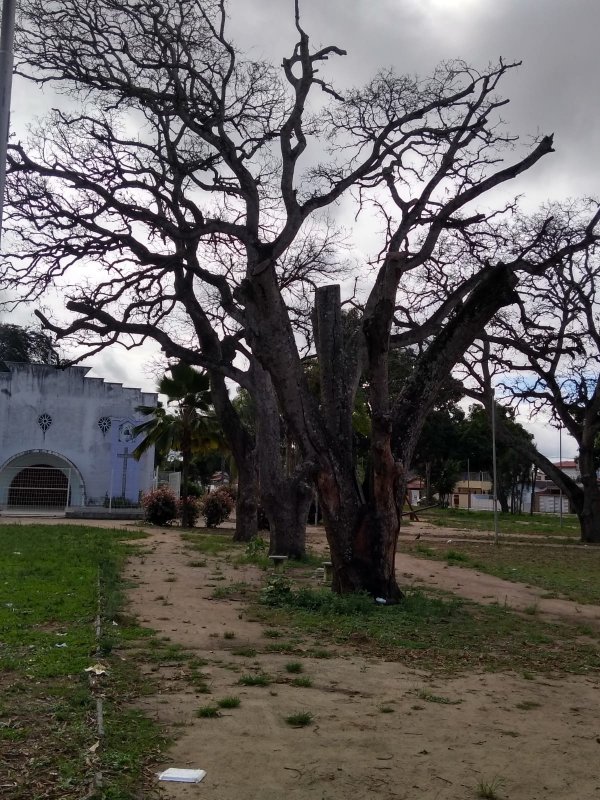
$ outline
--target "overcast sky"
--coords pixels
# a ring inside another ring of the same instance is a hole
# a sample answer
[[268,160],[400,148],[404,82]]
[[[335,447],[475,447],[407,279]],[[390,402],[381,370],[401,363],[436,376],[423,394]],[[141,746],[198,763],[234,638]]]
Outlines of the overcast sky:
[[[303,0],[301,7],[302,22],[315,45],[334,44],[347,50],[348,56],[331,60],[323,73],[341,87],[364,84],[380,67],[392,66],[399,72],[429,75],[436,64],[444,59],[461,58],[481,68],[503,56],[506,60],[522,60],[524,64],[505,81],[501,91],[512,100],[502,113],[511,131],[522,135],[555,133],[555,151],[515,184],[514,190],[525,194],[524,202],[530,209],[547,199],[600,194],[600,105],[598,101],[600,2],[594,0]],[[231,25],[238,46],[280,63],[283,56],[289,55],[294,41],[293,0],[230,0]],[[116,347],[92,359],[96,375],[153,391],[155,382],[147,365],[152,356],[151,347],[132,356]],[[22,131],[26,123],[52,104],[52,97],[38,94],[17,82],[13,89],[13,130]],[[558,458],[558,433],[538,423],[531,428],[542,451],[552,458]],[[573,443],[563,434],[563,457],[575,455]]]

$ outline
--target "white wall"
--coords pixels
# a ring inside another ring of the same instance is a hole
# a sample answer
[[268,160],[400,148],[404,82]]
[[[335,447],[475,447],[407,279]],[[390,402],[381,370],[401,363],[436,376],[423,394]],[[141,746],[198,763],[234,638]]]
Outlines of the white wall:
[[[119,426],[126,421],[134,423],[140,421],[140,414],[135,410],[138,405],[156,405],[156,395],[95,378],[87,378],[88,367],[70,367],[63,370],[52,367],[6,362],[9,372],[0,371],[0,468],[28,463],[50,463],[49,454],[64,458],[77,469],[85,484],[78,496],[100,503],[109,492],[112,474],[113,495],[121,495],[123,460],[118,458],[125,450],[132,451],[138,441],[126,441],[118,436]],[[153,449],[136,462],[127,458],[127,495],[151,488],[153,473]],[[45,433],[38,421],[41,414],[47,414],[53,421]],[[103,416],[112,420],[110,429],[103,433],[97,423]]]

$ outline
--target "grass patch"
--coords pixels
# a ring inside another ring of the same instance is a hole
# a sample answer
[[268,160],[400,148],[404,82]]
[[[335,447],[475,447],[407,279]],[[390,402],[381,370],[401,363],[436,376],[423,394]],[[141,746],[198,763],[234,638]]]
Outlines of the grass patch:
[[311,688],[313,684],[312,679],[308,676],[303,675],[292,680],[290,684],[297,687],[306,688]]
[[220,712],[218,707],[209,705],[210,706],[204,706],[199,708],[196,713],[196,716],[200,718],[215,718],[220,717]]
[[532,710],[541,707],[541,703],[534,701],[524,701],[516,704],[515,708],[526,711]]
[[[517,670],[536,673],[558,671],[581,673],[596,672],[600,667],[600,659],[594,645],[579,639],[580,630],[573,626],[545,623],[534,617],[522,617],[501,606],[483,606],[438,592],[410,591],[396,606],[379,606],[365,595],[338,597],[326,589],[295,589],[288,583],[262,593],[263,603],[256,611],[264,624],[287,628],[298,638],[310,636],[321,642],[353,646],[360,651],[428,669],[451,672],[462,669]],[[305,656],[330,657],[332,652],[321,648],[307,648]]]
[[[458,564],[508,580],[520,582],[543,589],[552,597],[560,596],[581,603],[600,604],[600,583],[597,579],[600,569],[600,549],[588,547],[562,546],[543,547],[538,544],[521,544],[516,546],[505,540],[497,546],[486,542],[458,542],[450,552],[444,547],[433,544],[426,553],[416,547],[403,545],[402,550],[426,557]],[[453,560],[448,557],[450,553],[454,554]]]
[[268,643],[265,647],[265,652],[274,653],[291,654],[295,653],[298,649],[297,645],[287,641],[282,642],[274,642]]
[[[2,690],[0,762],[7,765],[3,778],[17,786],[14,797],[31,797],[32,786],[38,796],[75,800],[86,794],[95,772],[103,772],[105,797],[125,799],[140,793],[145,767],[165,743],[155,723],[129,707],[128,701],[153,688],[138,672],[133,647],[139,652],[149,645],[139,640],[152,634],[122,615],[123,585],[120,574],[124,560],[134,545],[126,540],[141,538],[141,533],[66,525],[0,525],[0,685]],[[96,741],[95,704],[84,669],[100,659],[108,671],[103,681],[105,735],[101,746],[92,757],[88,751]],[[100,657],[96,653],[94,621],[98,610],[98,582],[103,632]],[[118,648],[134,653],[125,661],[112,653]]]
[[288,673],[297,674],[303,672],[303,666],[301,662],[290,662],[285,665],[285,668]]
[[322,648],[310,648],[306,651],[309,656],[314,658],[321,659],[327,659],[332,658],[334,654],[330,651]]
[[[215,599],[229,599],[240,598],[246,596],[250,588],[248,584],[244,582],[233,582],[233,583],[220,587],[216,587],[211,596]],[[226,580],[225,576],[218,576],[211,579],[218,581]]]
[[263,673],[258,673],[256,674],[247,674],[240,677],[238,684],[246,686],[259,686],[264,687],[270,685],[271,681],[271,677]]
[[195,551],[207,555],[222,555],[226,553],[234,552],[240,549],[240,544],[233,541],[233,533],[229,530],[221,532],[199,528],[181,533],[181,538],[188,543],[191,548]]
[[504,782],[501,778],[497,777],[489,781],[483,780],[479,781],[476,791],[477,797],[483,800],[499,800],[500,797],[499,792]]
[[[578,539],[580,535],[580,528],[575,515],[563,515],[563,524],[561,528],[558,515],[538,514],[533,515],[525,514],[500,514],[499,519],[499,528],[501,533],[510,534],[533,535],[552,535]],[[445,527],[490,532],[494,532],[494,516],[492,511],[468,511],[464,509],[443,509],[437,508],[419,512],[419,518],[432,524]]]
[[280,631],[276,629],[270,628],[268,628],[263,631],[263,636],[267,638],[280,638],[282,635]]
[[222,709],[232,709],[236,708],[240,706],[241,702],[240,698],[236,696],[230,696],[221,699],[217,701],[217,705]]
[[451,549],[446,552],[444,557],[450,565],[451,564],[469,561],[469,557],[465,554],[459,551]]
[[416,692],[418,698],[427,702],[448,705],[457,705],[462,703],[462,700],[453,700],[449,698],[442,696],[436,695],[425,689],[421,689]]
[[247,657],[255,657],[257,653],[256,649],[252,647],[248,646],[241,646],[231,650],[231,654],[236,656]]
[[285,717],[285,722],[292,727],[300,728],[301,727],[305,727],[312,723],[314,718],[312,712],[298,712]]

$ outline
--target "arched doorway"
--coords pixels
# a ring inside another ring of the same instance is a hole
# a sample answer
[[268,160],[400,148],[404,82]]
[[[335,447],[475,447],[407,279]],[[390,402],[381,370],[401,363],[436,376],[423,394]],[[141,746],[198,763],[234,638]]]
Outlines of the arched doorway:
[[10,484],[7,502],[8,506],[32,507],[58,509],[67,507],[70,502],[70,488],[68,478],[62,470],[47,464],[40,463],[25,467],[15,474]]
[[0,509],[18,513],[19,508],[28,513],[64,512],[69,506],[84,506],[86,494],[83,478],[77,466],[65,457],[55,452],[40,449],[27,451],[16,454],[0,465]]

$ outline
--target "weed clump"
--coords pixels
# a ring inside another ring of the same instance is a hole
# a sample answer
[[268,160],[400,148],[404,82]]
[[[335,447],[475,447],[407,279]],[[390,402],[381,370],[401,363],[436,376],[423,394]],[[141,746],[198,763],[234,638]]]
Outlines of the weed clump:
[[197,712],[197,716],[201,718],[216,718],[220,716],[219,708],[215,706],[204,706],[199,708]]
[[271,578],[261,593],[261,602],[272,607],[287,607],[299,610],[315,612],[325,615],[341,615],[346,616],[359,615],[364,616],[375,612],[376,608],[373,603],[372,599],[367,593],[359,593],[347,595],[338,595],[328,590],[317,590],[306,588],[301,588],[296,591],[292,590],[290,582],[286,577],[275,576],[277,577]]
[[292,727],[304,727],[308,725],[312,722],[314,718],[312,712],[300,712],[290,715],[285,718],[285,722]]

